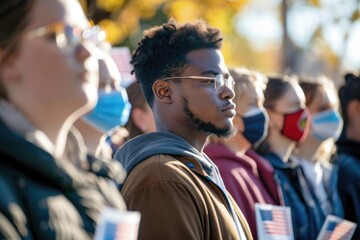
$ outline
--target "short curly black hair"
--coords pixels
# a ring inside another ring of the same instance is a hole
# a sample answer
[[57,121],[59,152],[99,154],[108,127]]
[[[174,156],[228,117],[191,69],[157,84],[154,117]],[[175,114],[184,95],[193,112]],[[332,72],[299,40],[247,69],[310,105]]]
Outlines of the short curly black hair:
[[181,73],[187,65],[186,54],[193,50],[200,49],[220,49],[223,39],[219,29],[211,27],[203,20],[199,20],[194,23],[189,23],[182,25],[178,24],[174,19],[170,19],[167,23],[151,28],[144,32],[144,36],[140,41],[132,57],[131,63],[134,68],[132,72],[141,86],[148,103],[152,106],[154,98],[152,87],[153,83],[159,79],[176,75]]

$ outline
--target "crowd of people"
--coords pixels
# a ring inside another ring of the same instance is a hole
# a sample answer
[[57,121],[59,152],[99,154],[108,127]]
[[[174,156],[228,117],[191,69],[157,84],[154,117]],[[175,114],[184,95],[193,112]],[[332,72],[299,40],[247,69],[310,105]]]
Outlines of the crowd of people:
[[[260,239],[259,226],[256,211],[258,205],[289,207],[294,239],[316,240],[328,216],[333,215],[360,225],[360,73],[347,73],[340,87],[336,88],[332,79],[324,76],[267,75],[244,67],[227,67],[221,52],[223,39],[220,30],[201,20],[191,23],[179,24],[173,18],[161,25],[147,29],[132,56],[131,62],[136,81],[127,87],[121,87],[121,74],[109,53],[111,48],[104,40],[104,34],[98,26],[91,26],[77,0],[13,0],[0,3],[0,119],[0,239],[92,239],[98,227],[101,214],[107,209],[141,212],[141,219],[138,228],[138,239]],[[353,239],[360,239],[360,227],[356,227]]]

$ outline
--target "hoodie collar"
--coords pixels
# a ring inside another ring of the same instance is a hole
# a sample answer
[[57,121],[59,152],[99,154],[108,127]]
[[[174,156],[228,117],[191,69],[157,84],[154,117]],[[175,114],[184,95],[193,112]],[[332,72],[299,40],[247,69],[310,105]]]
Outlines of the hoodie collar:
[[[196,159],[200,164],[204,171],[211,177],[213,173],[214,166],[210,159],[205,154],[198,151],[192,146],[184,139],[175,134],[168,132],[154,132],[141,135],[134,138],[125,143],[117,152],[114,157],[115,159],[119,160],[127,172],[129,174],[136,165],[140,163],[144,160],[152,156],[160,154],[175,155]],[[185,163],[188,167],[193,169],[196,166],[190,161],[186,161],[189,163]]]

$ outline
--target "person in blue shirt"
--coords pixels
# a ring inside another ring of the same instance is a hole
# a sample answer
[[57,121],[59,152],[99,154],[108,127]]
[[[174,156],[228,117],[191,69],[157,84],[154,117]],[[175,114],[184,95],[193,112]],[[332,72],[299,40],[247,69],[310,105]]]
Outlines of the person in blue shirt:
[[282,189],[285,205],[291,208],[292,221],[295,239],[301,239],[306,240],[311,239],[315,239],[320,231],[324,218],[316,201],[316,198],[312,195],[306,182],[304,174],[300,166],[291,156],[296,145],[304,140],[308,133],[310,121],[310,116],[305,104],[305,96],[296,78],[285,76],[273,76],[269,78],[264,94],[265,98],[264,105],[270,118],[268,136],[258,149],[265,159],[269,160],[275,170],[275,179]]

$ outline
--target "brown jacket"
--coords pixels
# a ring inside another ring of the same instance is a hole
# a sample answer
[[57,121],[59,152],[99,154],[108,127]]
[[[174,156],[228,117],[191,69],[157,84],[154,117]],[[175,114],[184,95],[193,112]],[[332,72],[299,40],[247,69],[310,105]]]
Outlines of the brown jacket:
[[[170,239],[174,240],[179,239],[240,239],[237,232],[233,219],[227,207],[226,200],[221,190],[215,184],[208,180],[208,176],[199,163],[194,159],[190,157],[179,156],[175,157],[168,155],[154,155],[138,164],[130,173],[125,182],[121,191],[129,210],[140,211],[141,215],[141,220],[139,232],[139,239]],[[247,223],[238,207],[230,195],[229,196],[247,238],[252,239],[251,233]]]

